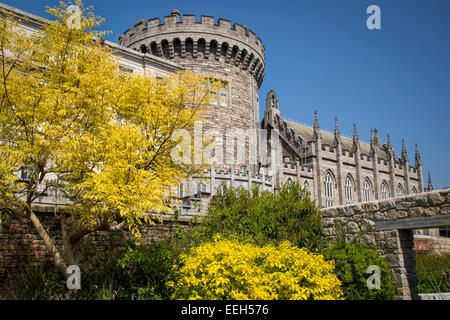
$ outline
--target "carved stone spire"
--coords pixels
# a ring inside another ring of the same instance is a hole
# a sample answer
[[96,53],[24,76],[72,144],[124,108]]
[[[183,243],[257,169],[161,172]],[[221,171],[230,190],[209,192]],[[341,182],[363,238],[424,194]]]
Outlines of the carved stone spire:
[[430,171],[428,171],[428,191],[432,191],[433,189],[432,181],[431,178]]
[[314,130],[314,134],[316,141],[320,139],[321,138],[320,129],[318,121],[317,110],[315,110],[314,113],[314,127],[313,125]]
[[407,162],[408,164],[408,158],[406,150],[405,143],[404,139],[402,139],[402,159],[406,165]]
[[378,136],[378,130],[376,129],[374,129],[374,139],[373,137],[374,141],[373,140],[374,145],[375,145],[379,148],[381,148],[381,142]]
[[353,146],[354,150],[358,150],[360,146],[359,142],[359,138],[357,132],[356,125],[354,122],[353,127]]
[[353,140],[355,141],[359,141],[358,135],[357,132],[356,125],[354,122],[353,127]]
[[318,119],[317,110],[315,110],[314,113],[314,130],[318,130],[320,129],[319,126]]
[[342,143],[341,142],[341,138],[339,129],[338,124],[338,120],[336,116],[335,118],[335,128],[334,132],[335,140],[336,144]]
[[415,146],[415,166],[418,167],[418,166],[422,166],[422,163],[418,147],[417,143]]

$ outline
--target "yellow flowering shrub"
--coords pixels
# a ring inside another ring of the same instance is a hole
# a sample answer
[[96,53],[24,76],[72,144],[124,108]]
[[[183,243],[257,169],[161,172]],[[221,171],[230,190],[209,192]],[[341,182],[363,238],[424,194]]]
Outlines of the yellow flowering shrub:
[[249,243],[241,243],[235,240],[223,240],[220,236],[216,236],[213,242],[207,243],[191,249],[189,253],[181,256],[182,267],[176,267],[177,281],[167,284],[174,289],[173,298],[180,299],[187,299],[260,300],[282,299],[305,300],[309,299],[322,300],[329,300],[342,299],[341,282],[333,273],[334,267],[333,261],[325,261],[323,256],[292,246],[290,242],[286,241],[277,246],[269,245],[258,247]]

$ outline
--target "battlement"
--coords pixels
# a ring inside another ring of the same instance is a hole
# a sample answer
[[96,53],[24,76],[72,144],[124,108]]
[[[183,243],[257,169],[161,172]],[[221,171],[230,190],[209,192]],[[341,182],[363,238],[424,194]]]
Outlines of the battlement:
[[141,31],[158,28],[159,31],[167,30],[174,27],[179,28],[190,29],[190,27],[202,28],[206,31],[211,28],[217,32],[222,33],[239,38],[246,39],[250,44],[254,44],[260,48],[264,54],[265,49],[260,38],[255,35],[255,33],[246,26],[235,22],[231,27],[231,21],[223,18],[218,18],[218,23],[215,23],[215,17],[202,15],[199,22],[196,21],[196,16],[189,14],[183,14],[181,22],[179,14],[172,12],[172,15],[164,17],[164,22],[162,23],[160,18],[155,18],[147,20],[142,19],[135,23],[133,28],[128,29],[124,32],[123,39]]
[[228,19],[219,18],[215,24],[215,17],[201,15],[200,21],[196,21],[196,16],[188,14],[180,16],[179,10],[172,10],[171,15],[164,17],[163,23],[159,17],[148,20],[142,19],[135,23],[133,28],[127,29],[119,39],[120,44],[135,50],[169,59],[173,59],[176,54],[181,58],[200,58],[222,60],[227,63],[239,66],[244,70],[249,70],[261,86],[264,77],[265,61],[265,49],[260,38],[246,26],[236,23],[232,24]]

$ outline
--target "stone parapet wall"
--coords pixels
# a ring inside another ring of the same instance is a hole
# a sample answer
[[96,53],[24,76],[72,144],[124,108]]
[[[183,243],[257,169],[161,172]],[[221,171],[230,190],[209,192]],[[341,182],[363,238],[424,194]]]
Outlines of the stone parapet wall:
[[394,221],[399,224],[404,219],[431,217],[450,214],[450,189],[436,191],[383,200],[329,208],[321,210],[323,214],[324,234],[333,240],[337,240],[340,232],[344,233],[347,241],[358,239],[363,243],[370,246],[376,246],[381,249],[383,258],[392,269],[394,279],[398,288],[398,297],[404,299],[417,298],[417,278],[415,272],[414,236],[412,230],[408,229],[401,230],[378,230],[375,225],[381,222]]

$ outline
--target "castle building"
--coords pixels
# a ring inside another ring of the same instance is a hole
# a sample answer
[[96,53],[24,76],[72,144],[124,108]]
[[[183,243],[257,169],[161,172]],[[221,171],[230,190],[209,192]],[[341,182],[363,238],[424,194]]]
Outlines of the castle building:
[[[261,40],[248,27],[219,18],[217,24],[212,16],[202,16],[198,22],[194,15],[180,15],[179,10],[172,10],[171,14],[165,17],[163,22],[158,18],[138,21],[120,37],[118,44],[106,41],[114,50],[122,71],[154,77],[161,77],[180,70],[190,70],[222,82],[223,87],[217,95],[215,102],[208,106],[203,126],[203,130],[216,129],[223,139],[223,155],[244,153],[243,162],[221,162],[201,177],[196,177],[179,186],[178,195],[183,200],[179,213],[190,215],[204,212],[209,199],[223,184],[250,189],[253,184],[259,185],[262,190],[276,191],[285,183],[297,181],[307,188],[320,207],[325,207],[381,199],[425,191],[422,173],[422,162],[416,145],[414,165],[410,165],[404,142],[400,158],[396,155],[388,137],[386,143],[382,144],[376,129],[372,132],[370,143],[360,142],[355,125],[353,138],[341,136],[336,118],[334,134],[320,129],[317,113],[312,127],[286,120],[282,117],[278,98],[274,91],[268,92],[265,103],[266,107],[261,123],[259,111],[259,89],[265,77],[265,49]],[[44,22],[39,17],[1,3],[0,8],[10,11],[17,17],[27,19],[20,22],[22,27],[32,32],[41,28]],[[39,200],[43,203],[55,203],[50,193]],[[201,204],[202,210],[197,210],[196,202]],[[429,177],[429,187],[433,185]]]
[[278,169],[275,174],[275,188],[286,182],[297,181],[307,188],[320,207],[327,207],[381,199],[423,192],[424,188],[422,172],[422,161],[416,144],[414,167],[410,164],[403,139],[401,157],[397,156],[391,144],[389,134],[386,143],[382,144],[376,129],[372,130],[370,143],[366,143],[359,140],[355,124],[352,138],[341,136],[337,119],[335,119],[335,129],[333,133],[325,131],[320,129],[317,112],[314,113],[314,126],[308,126],[283,119],[280,111],[278,99],[274,91],[270,91],[267,96],[264,117],[261,124],[262,128],[273,129],[278,133],[277,146],[280,150],[276,165]]

